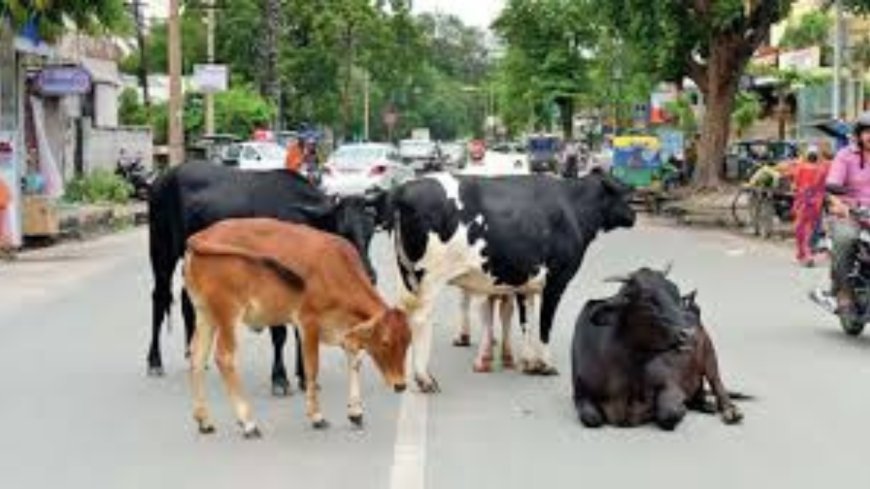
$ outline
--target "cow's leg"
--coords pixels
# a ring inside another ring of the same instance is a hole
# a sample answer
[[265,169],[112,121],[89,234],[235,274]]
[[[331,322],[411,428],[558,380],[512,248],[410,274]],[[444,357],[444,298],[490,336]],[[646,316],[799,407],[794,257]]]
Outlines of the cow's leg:
[[235,324],[228,324],[221,325],[218,335],[215,356],[215,360],[225,385],[239,424],[242,429],[244,437],[250,439],[261,437],[261,433],[252,416],[250,405],[245,398],[240,377],[235,365],[235,355],[237,348],[237,341],[235,335]]
[[702,347],[704,350],[704,375],[710,385],[717,403],[723,422],[727,424],[736,424],[743,420],[743,414],[739,409],[732,401],[723,383],[719,372],[717,356],[713,345],[708,335],[705,332]]
[[279,397],[283,397],[291,394],[291,387],[287,377],[283,353],[287,338],[287,326],[283,325],[277,325],[269,328],[274,353],[271,377],[272,389],[272,395]]
[[538,349],[537,368],[531,373],[541,375],[558,375],[558,371],[553,364],[549,347],[551,333],[556,311],[564,291],[573,275],[573,271],[563,270],[548,279],[543,292],[539,326],[539,341],[536,345]]
[[482,373],[491,372],[492,368],[493,352],[493,309],[498,299],[496,296],[491,296],[482,301],[480,310],[482,323],[481,338],[478,350],[477,356],[474,362],[473,369],[475,372]]
[[574,382],[574,388],[573,399],[578,416],[582,424],[589,428],[598,428],[604,425],[605,419],[601,411],[589,398],[584,395],[584,389],[578,377]]
[[214,325],[206,319],[204,314],[200,314],[192,343],[191,366],[190,370],[193,399],[193,416],[198,426],[199,432],[203,434],[209,434],[215,431],[214,425],[210,419],[206,402],[205,383],[205,370],[207,359],[210,355],[214,342]]
[[470,346],[470,311],[472,295],[464,289],[461,289],[460,322],[460,324],[457,330],[457,334],[453,341],[453,345],[459,347],[466,347]]
[[529,373],[533,370],[535,359],[534,337],[535,333],[533,325],[537,319],[528,319],[539,317],[536,313],[536,296],[531,295],[517,297],[521,316],[520,319],[523,338],[520,365],[520,370],[525,373]]
[[172,300],[171,291],[171,285],[167,283],[161,278],[155,278],[155,284],[152,294],[152,335],[147,358],[148,368],[146,373],[150,376],[163,376],[165,372],[162,363],[162,358],[160,346],[160,334],[164,317],[168,316]]
[[514,361],[510,337],[511,331],[513,311],[513,296],[504,296],[499,303],[499,310],[502,327],[502,338],[501,351],[502,367],[505,369],[514,369]]
[[299,327],[294,327],[295,346],[296,362],[296,375],[299,387],[300,390],[304,392],[306,389],[305,374],[302,349],[302,344]]
[[181,295],[182,315],[184,323],[185,333],[185,357],[189,358],[191,353],[190,351],[190,347],[196,323],[196,313],[186,288],[182,288]]
[[360,370],[362,358],[362,352],[356,352],[346,351],[348,365],[349,383],[348,412],[348,417],[352,424],[357,427],[362,427],[363,423],[363,406],[361,397],[360,378]]
[[304,369],[306,377],[306,412],[309,419],[315,429],[324,429],[330,425],[324,418],[320,408],[318,395],[317,382],[317,378],[319,371],[319,324],[312,318],[302,320],[302,344],[304,364]]
[[687,411],[686,404],[686,396],[680,386],[675,383],[669,383],[656,395],[655,416],[656,422],[660,428],[669,431],[674,430],[679,423],[683,420]]
[[402,303],[406,305],[406,309],[409,315],[412,332],[412,357],[415,380],[422,393],[436,393],[440,390],[437,382],[429,371],[429,362],[431,353],[432,333],[432,325],[430,317],[437,291],[442,287],[444,282],[435,281],[436,286],[431,284],[420,288],[420,292],[413,294],[406,291]]

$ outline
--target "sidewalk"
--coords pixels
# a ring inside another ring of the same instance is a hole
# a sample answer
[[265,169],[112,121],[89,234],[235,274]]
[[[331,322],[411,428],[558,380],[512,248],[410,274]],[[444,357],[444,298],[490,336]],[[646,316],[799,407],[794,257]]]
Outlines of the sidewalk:
[[[753,234],[750,212],[747,199],[742,199],[735,204],[735,198],[739,190],[739,187],[728,187],[720,191],[700,193],[684,193],[675,199],[664,204],[662,210],[662,214],[674,218],[680,225],[722,228],[740,232],[744,234]],[[792,225],[788,222],[782,222],[775,218],[769,235],[784,238],[792,238]]]
[[147,203],[134,201],[125,205],[109,204],[59,204],[58,209],[61,240],[71,238],[79,239],[89,236],[104,234],[123,228],[147,223]]

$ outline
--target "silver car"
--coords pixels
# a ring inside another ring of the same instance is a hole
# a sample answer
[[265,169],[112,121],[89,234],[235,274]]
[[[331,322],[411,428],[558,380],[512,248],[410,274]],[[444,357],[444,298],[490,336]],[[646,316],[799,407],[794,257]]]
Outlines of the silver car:
[[389,144],[369,143],[342,145],[329,158],[324,168],[323,187],[327,193],[342,195],[360,195],[371,189],[380,189],[387,190],[414,177],[414,170],[402,163],[395,148]]

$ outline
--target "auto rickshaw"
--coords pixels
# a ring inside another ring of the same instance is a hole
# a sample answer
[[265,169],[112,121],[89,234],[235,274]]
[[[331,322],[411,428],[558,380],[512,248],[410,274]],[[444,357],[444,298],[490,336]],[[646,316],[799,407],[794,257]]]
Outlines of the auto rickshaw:
[[543,173],[547,172],[554,173],[558,170],[559,154],[561,147],[561,142],[558,137],[551,135],[536,135],[529,137],[527,147],[529,168],[532,173]]

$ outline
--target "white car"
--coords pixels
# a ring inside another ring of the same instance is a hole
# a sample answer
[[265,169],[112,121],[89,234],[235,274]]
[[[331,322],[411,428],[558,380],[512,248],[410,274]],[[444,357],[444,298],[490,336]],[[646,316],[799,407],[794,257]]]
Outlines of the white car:
[[398,185],[414,177],[414,170],[408,165],[403,164],[395,148],[389,144],[371,143],[342,145],[329,158],[325,166],[322,184],[327,193],[342,195],[359,195],[376,188],[386,190]]
[[469,159],[468,163],[459,173],[465,175],[490,176],[489,177],[508,175],[529,175],[528,159],[525,154],[519,153],[501,153],[493,151],[487,151],[482,161],[474,161]]
[[226,150],[224,156],[225,165],[236,167],[242,170],[259,171],[281,169],[285,168],[285,150],[280,146],[274,143],[268,142],[246,142],[229,146]]

